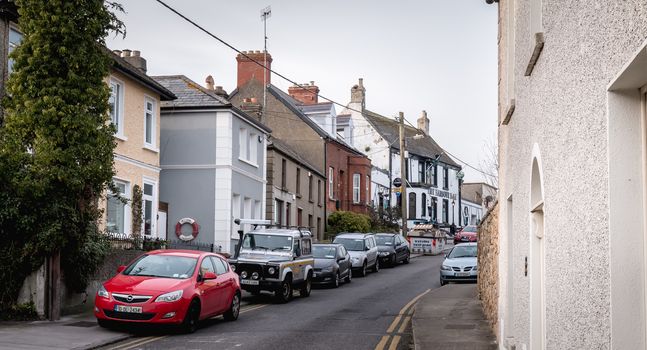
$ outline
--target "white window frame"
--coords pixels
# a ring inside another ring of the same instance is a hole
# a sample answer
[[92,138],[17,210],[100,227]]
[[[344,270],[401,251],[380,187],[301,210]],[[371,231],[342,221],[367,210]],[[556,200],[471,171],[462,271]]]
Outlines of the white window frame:
[[249,142],[248,131],[246,128],[241,127],[239,130],[239,160],[246,161],[247,161],[248,153]]
[[[9,33],[7,41],[8,54],[9,54],[15,50],[19,45],[20,44],[15,44],[10,41],[9,39],[11,36],[11,32],[19,33],[20,37],[20,43],[24,39],[24,35],[16,26],[12,25],[10,25],[9,29]],[[7,70],[9,76],[13,71],[13,68],[14,60],[10,58],[8,58],[7,65]]]
[[361,195],[360,196],[361,180],[361,176],[359,173],[355,173],[354,175],[353,173],[353,203],[356,204],[360,203]]
[[232,216],[232,231],[231,233],[232,237],[238,237],[238,230],[240,230],[240,225],[237,224],[233,221],[236,219],[241,219],[241,198],[240,194],[232,193],[232,202],[231,200],[232,206],[231,214]]
[[[116,132],[115,133],[115,137],[125,141],[127,138],[125,134],[124,125],[125,120],[124,109],[124,101],[125,91],[124,93],[125,86],[124,82],[114,77],[110,77],[109,85],[111,92],[111,97],[113,94],[113,85],[116,85],[120,87],[118,92],[116,96],[118,100],[115,102],[115,106],[114,110],[117,114],[116,118],[117,124]],[[111,113],[111,121],[114,125],[114,118]]]
[[365,176],[366,182],[365,180],[366,192],[366,196],[365,201],[367,204],[370,203],[371,198],[370,193],[370,176],[368,175]]
[[329,188],[328,195],[329,199],[334,199],[334,169],[333,167],[329,167],[328,176],[328,180]]
[[259,135],[255,133],[251,132],[249,134],[248,161],[253,165],[257,165],[258,163],[258,144],[257,139]]
[[[117,232],[121,234],[132,235],[131,203],[130,201],[132,196],[131,193],[131,183],[126,180],[114,177],[112,182],[116,184],[118,183],[124,185],[125,191],[122,197],[128,201],[124,205],[124,217],[123,215],[124,222],[123,224],[124,232]],[[108,221],[108,212],[107,208],[108,204],[107,198],[114,195],[113,191],[108,191],[106,198],[106,217],[105,215],[106,222],[106,226]]]
[[[141,231],[142,237],[144,236],[145,226],[145,210],[146,200],[150,200],[152,205],[151,212],[151,233],[150,237],[158,237],[157,226],[158,202],[158,181],[152,178],[144,176],[142,180],[142,224]],[[145,184],[152,185],[153,189],[153,195],[145,195]]]
[[[143,139],[144,143],[143,147],[154,152],[158,152],[156,140],[157,138],[156,126],[157,124],[157,103],[155,99],[151,97],[146,95],[144,98],[144,122]],[[151,139],[149,143],[146,139],[146,135],[148,123],[147,122],[147,115],[150,111],[151,115]],[[152,109],[148,111],[148,103],[152,104]]]

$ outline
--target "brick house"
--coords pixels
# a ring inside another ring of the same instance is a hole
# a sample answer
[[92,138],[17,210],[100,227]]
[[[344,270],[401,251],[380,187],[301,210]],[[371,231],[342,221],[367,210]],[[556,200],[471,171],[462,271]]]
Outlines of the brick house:
[[[265,106],[259,118],[273,130],[272,137],[277,138],[293,149],[298,151],[300,156],[307,160],[320,172],[326,174],[325,191],[327,198],[325,209],[326,214],[338,210],[345,210],[367,214],[369,202],[365,194],[370,191],[371,160],[336,136],[336,130],[331,124],[334,120],[334,108],[324,105],[323,112],[315,116],[309,112],[308,106],[319,106],[316,95],[312,96],[312,92],[318,92],[318,88],[311,83],[305,92],[292,88],[288,94],[271,84],[271,77],[266,75]],[[239,54],[237,58],[238,66],[238,87],[230,94],[231,104],[249,109],[250,99],[253,99],[259,108],[263,108],[263,79],[264,69],[245,56]],[[272,56],[259,51],[244,52],[254,60],[265,64],[267,68],[271,67]],[[326,124],[321,122],[327,120]]]

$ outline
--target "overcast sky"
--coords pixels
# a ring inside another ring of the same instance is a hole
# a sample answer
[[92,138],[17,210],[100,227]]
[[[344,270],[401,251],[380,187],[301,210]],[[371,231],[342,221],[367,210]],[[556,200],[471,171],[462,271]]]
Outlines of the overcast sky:
[[[365,80],[367,108],[386,116],[395,116],[401,110],[414,126],[422,110],[426,110],[431,120],[430,135],[451,154],[476,167],[485,156],[484,141],[496,138],[497,108],[497,5],[486,5],[485,0],[419,0],[415,1],[339,0],[312,1],[262,0],[226,1],[208,0],[164,0],[170,5],[240,50],[263,50],[263,26],[260,16],[261,9],[271,5],[272,13],[268,23],[268,50],[273,56],[272,68],[298,82],[315,81],[321,94],[345,105],[350,101],[350,89],[360,76]],[[140,50],[147,61],[149,75],[183,74],[203,85],[206,75],[213,75],[216,83],[231,92],[236,86],[236,53],[198,30],[153,0],[116,0],[124,6],[126,13],[120,16],[127,28],[126,39],[111,36],[107,43],[110,48]],[[467,181],[483,181],[481,174],[464,166]],[[291,84],[274,75],[271,82],[286,91]]]

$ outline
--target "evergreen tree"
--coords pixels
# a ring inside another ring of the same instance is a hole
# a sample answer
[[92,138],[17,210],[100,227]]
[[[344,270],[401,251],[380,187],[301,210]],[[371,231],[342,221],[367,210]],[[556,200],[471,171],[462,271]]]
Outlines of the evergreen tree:
[[12,304],[25,277],[44,262],[44,258],[61,251],[61,262],[68,286],[78,290],[84,289],[86,278],[100,262],[106,245],[99,239],[100,198],[111,182],[113,174],[114,127],[109,123],[108,110],[109,89],[105,81],[111,64],[106,52],[104,38],[111,32],[123,33],[123,27],[112,11],[121,9],[120,5],[100,0],[15,0],[19,10],[19,24],[24,36],[21,43],[11,55],[14,60],[13,71],[7,82],[7,96],[3,102],[4,109],[3,124],[0,128],[0,267],[0,280],[6,283],[0,289],[0,310]]

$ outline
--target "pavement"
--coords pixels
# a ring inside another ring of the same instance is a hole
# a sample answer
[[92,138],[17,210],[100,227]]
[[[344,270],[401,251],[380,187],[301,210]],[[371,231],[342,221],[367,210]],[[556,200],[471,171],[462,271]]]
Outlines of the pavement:
[[413,338],[416,350],[428,349],[483,350],[497,349],[496,339],[483,313],[481,303],[478,297],[476,284],[449,284],[430,291],[417,302],[412,320]]
[[4,322],[0,323],[0,350],[37,349],[90,349],[117,342],[131,337],[131,334],[108,330],[98,327],[95,316],[91,313],[62,317],[60,321]]

